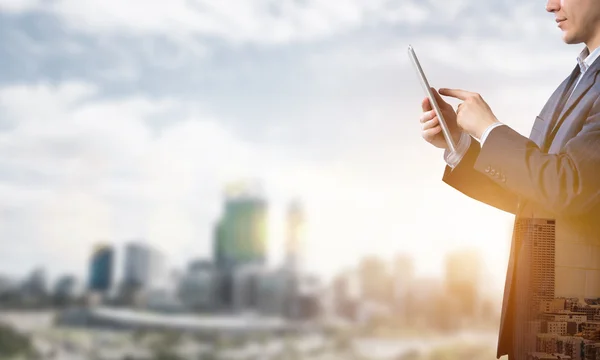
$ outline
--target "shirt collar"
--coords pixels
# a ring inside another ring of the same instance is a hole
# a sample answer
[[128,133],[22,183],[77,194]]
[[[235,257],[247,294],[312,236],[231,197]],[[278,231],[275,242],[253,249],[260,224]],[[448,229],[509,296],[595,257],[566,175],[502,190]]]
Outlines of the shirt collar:
[[598,47],[590,53],[587,47],[585,47],[581,52],[577,58],[577,61],[580,68],[582,75],[589,68],[600,55],[600,47]]

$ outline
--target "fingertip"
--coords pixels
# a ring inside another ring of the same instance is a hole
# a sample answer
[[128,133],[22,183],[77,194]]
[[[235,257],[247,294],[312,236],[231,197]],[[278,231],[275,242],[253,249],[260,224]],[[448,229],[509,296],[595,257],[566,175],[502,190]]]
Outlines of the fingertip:
[[434,90],[433,92],[434,96],[438,102],[442,102],[444,101],[442,97],[441,98],[442,93],[439,91]]
[[430,111],[432,109],[429,98],[427,97],[425,97],[422,101],[421,106],[422,104],[422,110],[425,111]]

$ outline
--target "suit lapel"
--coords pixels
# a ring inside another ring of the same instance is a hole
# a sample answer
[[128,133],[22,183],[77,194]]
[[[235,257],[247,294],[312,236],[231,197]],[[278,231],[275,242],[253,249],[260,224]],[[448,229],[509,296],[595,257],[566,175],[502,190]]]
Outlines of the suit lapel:
[[[557,89],[551,99],[551,103],[552,115],[550,121],[543,130],[542,139],[542,148],[546,150],[549,146],[551,141],[551,135],[562,114],[566,104],[565,103],[570,94],[569,91],[577,80],[579,73],[579,65],[576,65],[569,76],[565,79]],[[569,102],[573,100],[572,96]]]
[[[559,115],[555,114],[556,119],[553,123],[552,129],[548,135],[546,143],[551,144],[559,129],[565,119],[573,110],[579,102],[589,90],[595,82],[597,73],[600,69],[600,61],[597,59],[587,70],[578,84],[573,93],[563,108],[561,110]],[[569,97],[569,94],[565,95]]]

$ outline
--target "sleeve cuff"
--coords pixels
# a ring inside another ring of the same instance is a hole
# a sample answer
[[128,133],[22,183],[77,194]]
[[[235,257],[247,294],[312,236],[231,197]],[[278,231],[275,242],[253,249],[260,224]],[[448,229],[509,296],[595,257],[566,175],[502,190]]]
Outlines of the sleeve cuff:
[[456,152],[451,152],[450,150],[446,149],[444,153],[444,159],[448,166],[449,166],[453,169],[458,165],[466,153],[470,146],[471,142],[471,137],[467,132],[462,132],[460,138],[456,147]]
[[505,125],[502,123],[498,122],[489,126],[483,133],[480,140],[479,141],[482,147],[486,139],[491,132],[491,131],[497,127]]

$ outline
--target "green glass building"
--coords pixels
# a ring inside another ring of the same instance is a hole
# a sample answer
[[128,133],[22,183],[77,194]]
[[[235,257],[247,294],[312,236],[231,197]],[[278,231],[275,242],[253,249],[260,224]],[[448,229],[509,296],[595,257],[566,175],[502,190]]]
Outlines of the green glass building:
[[222,269],[232,269],[239,265],[251,263],[265,263],[267,246],[267,221],[268,209],[267,202],[262,198],[255,196],[245,195],[227,198],[225,204],[224,214],[215,227],[214,246],[214,258],[218,267]]

